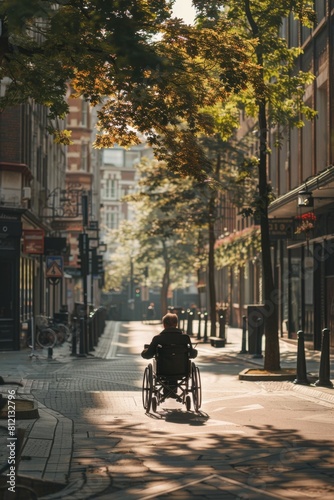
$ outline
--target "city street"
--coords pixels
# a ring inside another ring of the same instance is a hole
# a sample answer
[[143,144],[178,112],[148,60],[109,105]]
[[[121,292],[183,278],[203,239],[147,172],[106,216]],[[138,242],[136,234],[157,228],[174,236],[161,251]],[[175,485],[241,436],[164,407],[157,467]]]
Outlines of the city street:
[[[185,406],[169,398],[155,413],[146,414],[142,406],[142,374],[148,362],[139,356],[143,346],[161,329],[160,325],[144,325],[140,322],[124,323],[109,322],[93,355],[85,358],[68,356],[67,347],[56,348],[51,361],[42,356],[13,367],[12,379],[20,375],[24,384],[18,394],[32,394],[42,408],[62,424],[63,436],[55,431],[51,447],[57,449],[69,469],[68,485],[62,492],[42,498],[82,499],[87,498],[111,499],[188,498],[264,499],[275,498],[334,498],[334,479],[333,475],[334,397],[331,389],[308,387],[282,381],[271,382],[239,380],[237,375],[255,362],[246,356],[240,356],[240,332],[229,333],[227,347],[216,349],[207,344],[198,344],[199,355],[195,362],[201,371],[203,400],[200,412],[186,411]],[[26,442],[20,466],[20,473],[36,477],[36,469],[42,458],[34,449],[41,447],[36,432]],[[51,481],[56,461],[48,458],[43,479]],[[282,356],[287,362],[297,358],[288,345]],[[318,355],[310,353],[310,366],[317,367]],[[34,426],[42,425],[42,419],[36,419]],[[10,368],[8,358],[3,366]]]

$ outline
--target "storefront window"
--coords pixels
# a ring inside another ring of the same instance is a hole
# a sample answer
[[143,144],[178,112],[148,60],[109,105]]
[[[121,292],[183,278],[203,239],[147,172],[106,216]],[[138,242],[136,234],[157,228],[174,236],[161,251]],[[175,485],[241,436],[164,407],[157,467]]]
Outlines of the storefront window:
[[302,305],[301,282],[301,249],[294,249],[290,250],[289,271],[289,310],[289,336],[296,339],[296,334],[299,329],[301,329],[302,319],[301,315],[302,313]]
[[33,263],[32,259],[26,258],[21,258],[20,269],[20,315],[22,322],[28,319],[32,316],[33,310]]

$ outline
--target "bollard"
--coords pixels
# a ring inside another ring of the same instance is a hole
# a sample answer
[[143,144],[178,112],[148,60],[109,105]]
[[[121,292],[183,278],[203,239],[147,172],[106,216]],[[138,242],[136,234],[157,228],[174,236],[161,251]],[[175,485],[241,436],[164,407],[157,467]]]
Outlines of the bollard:
[[204,314],[204,336],[203,341],[206,342],[208,341],[208,334],[207,336],[208,332],[207,333],[208,325],[208,314],[206,311]]
[[256,321],[255,331],[256,347],[256,352],[253,356],[254,359],[259,359],[263,358],[262,351],[262,335],[260,331],[261,324],[262,320],[262,318],[258,317]]
[[226,343],[226,339],[225,330],[226,324],[225,317],[222,311],[220,311],[219,314],[219,338],[224,340]]
[[182,327],[180,324],[181,330],[183,330],[184,332],[185,326],[185,316],[186,312],[183,308],[181,311],[181,317]]
[[53,353],[53,349],[52,347],[48,347],[48,359],[52,359]]
[[297,351],[297,377],[294,381],[295,384],[309,385],[309,382],[307,378],[306,365],[305,352],[304,337],[304,333],[301,329],[297,333],[298,344]]
[[334,387],[330,379],[330,343],[329,334],[330,332],[328,328],[324,328],[322,331],[321,357],[320,361],[319,378],[314,384],[315,386],[330,387]]
[[187,330],[187,334],[191,336],[192,334],[193,336],[193,317],[194,313],[190,310],[189,312],[188,310],[188,319]]
[[244,354],[247,353],[246,346],[246,339],[247,323],[247,319],[245,315],[243,315],[242,318],[242,344],[240,354]]
[[200,311],[198,314],[198,327],[197,340],[200,340],[201,336],[201,323],[202,315]]
[[80,339],[79,352],[79,356],[85,356],[86,354],[86,335],[85,320],[84,318],[80,318]]
[[77,352],[77,319],[75,316],[73,319],[72,342],[72,349],[71,356],[76,356]]
[[88,320],[88,351],[90,352],[94,350],[93,338],[94,326],[93,322],[94,320],[94,313],[91,313]]

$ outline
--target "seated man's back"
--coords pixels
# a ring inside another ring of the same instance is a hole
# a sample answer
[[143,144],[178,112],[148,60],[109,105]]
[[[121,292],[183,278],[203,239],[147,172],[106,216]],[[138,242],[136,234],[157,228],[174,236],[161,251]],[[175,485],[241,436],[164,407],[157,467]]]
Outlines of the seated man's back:
[[185,334],[177,327],[178,323],[178,318],[176,314],[168,313],[163,318],[163,322],[164,330],[158,335],[154,336],[152,340],[150,345],[142,351],[141,356],[146,359],[149,359],[155,356],[158,346],[161,345],[161,346],[174,344],[175,345],[182,345],[189,346],[190,354],[191,359],[197,357],[197,350],[192,347],[191,340],[189,335]]

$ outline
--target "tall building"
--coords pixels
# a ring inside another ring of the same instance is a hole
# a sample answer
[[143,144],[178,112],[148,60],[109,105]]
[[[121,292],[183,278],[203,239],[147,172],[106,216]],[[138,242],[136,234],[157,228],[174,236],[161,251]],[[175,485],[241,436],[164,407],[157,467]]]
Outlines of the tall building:
[[[47,109],[33,102],[6,109],[0,114],[0,271],[1,275],[0,286],[0,349],[19,349],[20,341],[21,325],[30,320],[36,315],[46,311],[50,298],[48,294],[50,290],[45,279],[45,238],[52,230],[50,223],[55,212],[54,197],[57,191],[65,186],[66,149],[62,146],[54,144],[53,139],[47,132]],[[62,302],[58,296],[57,302]]]
[[292,338],[296,338],[297,331],[302,329],[307,340],[311,341],[316,349],[321,347],[322,330],[327,327],[334,330],[334,257],[333,244],[334,222],[334,83],[334,21],[333,0],[319,0],[314,3],[317,16],[317,23],[312,30],[302,26],[292,18],[284,20],[282,32],[292,46],[301,45],[303,52],[298,61],[298,68],[312,72],[316,79],[305,89],[305,102],[316,109],[318,113],[316,120],[306,122],[302,129],[292,129],[282,134],[284,138],[281,149],[274,146],[279,130],[272,131],[271,140],[273,151],[270,161],[270,179],[277,197],[270,207],[270,218],[281,219],[291,226],[290,237],[276,242],[274,246],[277,280],[281,290],[279,307],[281,328]]
[[103,162],[101,168],[101,224],[102,234],[107,234],[109,230],[117,229],[123,220],[133,220],[133,215],[130,205],[123,200],[123,197],[136,191],[138,180],[138,173],[135,167],[143,158],[152,159],[153,155],[152,148],[143,143],[136,146],[126,149],[116,146],[113,148],[104,150],[103,155]]

